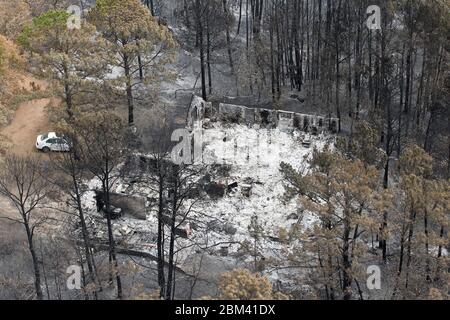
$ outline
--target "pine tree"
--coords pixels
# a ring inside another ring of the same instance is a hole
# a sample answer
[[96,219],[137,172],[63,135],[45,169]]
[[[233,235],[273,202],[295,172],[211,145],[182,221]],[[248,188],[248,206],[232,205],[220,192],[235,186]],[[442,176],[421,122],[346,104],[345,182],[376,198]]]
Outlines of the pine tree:
[[289,298],[282,294],[274,292],[272,285],[267,278],[258,274],[252,274],[248,269],[237,269],[223,274],[219,282],[219,299],[224,300],[284,300]]
[[[317,255],[317,264],[323,287],[328,299],[335,299],[337,294],[337,288],[341,287],[343,299],[352,299],[353,284],[357,284],[359,292],[359,282],[355,275],[362,274],[359,263],[364,245],[363,236],[369,234],[374,231],[374,227],[380,218],[378,212],[387,205],[382,200],[382,193],[379,189],[378,172],[375,167],[365,165],[361,160],[349,160],[341,155],[326,148],[323,152],[315,150],[310,162],[311,172],[305,176],[298,172],[291,166],[285,163],[281,164],[281,170],[286,182],[287,196],[300,198],[301,204],[308,210],[317,214],[320,219],[320,224],[316,225],[310,235],[312,241],[308,247]],[[337,282],[337,274],[341,280]]]
[[91,12],[89,19],[108,41],[108,50],[112,55],[109,63],[112,68],[118,68],[124,73],[115,80],[125,89],[128,112],[128,124],[133,125],[135,120],[134,111],[135,105],[134,92],[137,86],[144,83],[155,85],[166,75],[165,65],[172,61],[176,44],[168,28],[159,23],[151,14],[148,8],[141,4],[139,0],[99,0]]

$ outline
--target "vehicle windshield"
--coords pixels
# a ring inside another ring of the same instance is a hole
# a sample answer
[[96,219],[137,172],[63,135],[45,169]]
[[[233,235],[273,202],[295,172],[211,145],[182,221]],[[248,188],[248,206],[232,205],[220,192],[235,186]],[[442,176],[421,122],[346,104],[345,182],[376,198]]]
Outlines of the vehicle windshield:
[[47,139],[49,134],[47,133],[43,135],[42,134],[41,140],[46,140]]

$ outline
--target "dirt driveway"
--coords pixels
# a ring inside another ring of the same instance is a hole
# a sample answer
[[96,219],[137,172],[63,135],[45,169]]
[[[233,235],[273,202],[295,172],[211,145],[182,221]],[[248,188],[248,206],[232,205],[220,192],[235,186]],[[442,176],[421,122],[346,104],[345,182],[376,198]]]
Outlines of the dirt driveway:
[[12,144],[11,152],[22,155],[32,152],[36,152],[35,146],[37,134],[38,135],[49,130],[50,126],[45,109],[51,100],[47,98],[42,99],[32,100],[21,104],[15,113],[12,122],[2,130],[2,134],[8,138]]
[[[1,133],[12,143],[12,149],[8,152],[11,152],[22,155],[29,153],[36,153],[35,144],[37,135],[49,131],[50,125],[45,108],[51,102],[51,98],[45,98],[41,99],[35,99],[21,103],[16,111],[10,124],[7,126],[1,129]],[[35,86],[43,90],[47,89],[48,85],[45,81],[37,79],[28,75],[21,75],[21,85],[24,90],[32,91]]]
[[[31,100],[20,104],[14,115],[13,119],[9,125],[1,129],[1,133],[12,143],[12,147],[8,152],[15,153],[21,155],[25,155],[29,153],[37,153],[37,150],[34,148],[37,135],[48,130],[50,126],[45,109],[51,100],[48,98]],[[0,196],[0,216],[7,217],[16,217],[17,213],[16,209],[12,207],[11,203],[6,199]],[[9,224],[4,220],[0,218],[0,232],[3,232],[2,228]]]
[[[51,98],[44,98],[27,101],[19,105],[10,124],[0,130],[1,134],[3,135],[11,142],[12,146],[8,152],[14,153],[20,155],[25,155],[29,153],[36,153],[35,144],[37,135],[41,133],[49,130],[50,126],[45,108],[50,102]],[[12,207],[11,202],[0,196],[0,216],[5,216],[9,217],[17,215],[16,209]],[[48,85],[43,81],[24,76],[22,79],[23,88],[30,91],[32,82],[45,89]],[[0,218],[0,233],[5,225],[5,221]]]

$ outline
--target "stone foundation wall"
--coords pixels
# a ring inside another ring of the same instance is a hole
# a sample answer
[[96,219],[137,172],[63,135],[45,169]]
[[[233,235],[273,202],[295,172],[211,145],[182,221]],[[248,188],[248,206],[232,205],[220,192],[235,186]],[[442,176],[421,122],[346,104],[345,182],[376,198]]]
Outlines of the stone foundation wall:
[[261,108],[249,108],[244,106],[220,103],[217,111],[213,109],[213,105],[196,96],[194,96],[192,103],[190,107],[187,122],[187,129],[193,129],[199,123],[207,118],[213,121],[219,121],[227,123],[231,123],[251,125],[257,124],[265,128],[279,128],[282,130],[298,129],[307,132],[317,133],[324,132],[336,133],[338,126],[338,118],[330,118],[316,115],[304,114],[286,111],[265,109]]

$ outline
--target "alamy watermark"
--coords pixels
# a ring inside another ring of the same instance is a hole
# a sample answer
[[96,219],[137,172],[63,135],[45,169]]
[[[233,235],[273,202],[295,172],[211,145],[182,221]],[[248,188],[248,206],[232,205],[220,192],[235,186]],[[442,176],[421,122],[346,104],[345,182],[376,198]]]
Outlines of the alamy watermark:
[[171,159],[174,164],[195,165],[211,165],[215,164],[228,165],[247,165],[253,163],[260,165],[269,165],[273,160],[274,156],[277,156],[276,152],[279,152],[270,137],[255,130],[249,131],[244,135],[231,134],[225,130],[217,129],[202,130],[201,120],[194,127],[195,129],[191,132],[187,129],[178,129],[173,132],[171,137],[171,141],[176,143],[171,152]]
[[380,290],[381,288],[381,270],[379,266],[375,265],[369,265],[367,269],[367,274],[369,275],[366,282],[366,285],[369,290]]
[[76,29],[80,29],[81,27],[81,23],[82,11],[80,7],[76,5],[71,5],[67,8],[66,12],[71,15],[68,17],[67,22],[67,28],[70,30]]
[[369,16],[366,21],[367,28],[371,30],[377,30],[381,29],[381,8],[377,5],[371,5],[367,8],[366,12]]
[[[377,5],[371,5],[367,8],[366,13],[368,16],[366,23],[367,28],[371,30],[381,30],[381,8]],[[76,5],[70,5],[66,11],[70,15],[67,21],[67,28],[71,30],[76,29],[80,29],[81,25],[82,11],[80,7]]]
[[71,265],[67,268],[66,273],[69,274],[69,275],[66,282],[66,287],[67,285],[68,290],[81,290],[81,275],[82,277],[81,267],[77,265]]

